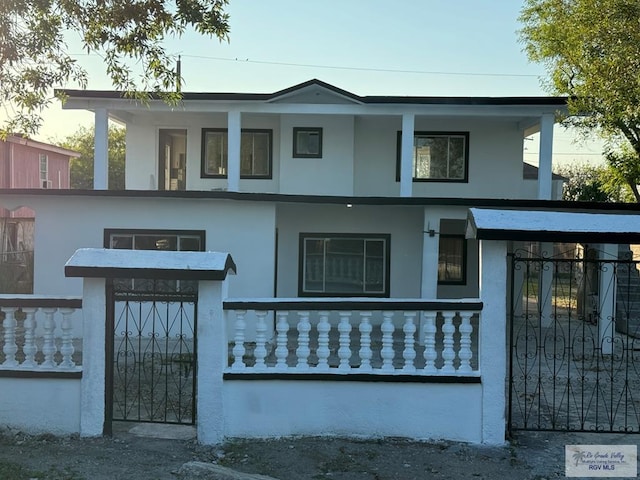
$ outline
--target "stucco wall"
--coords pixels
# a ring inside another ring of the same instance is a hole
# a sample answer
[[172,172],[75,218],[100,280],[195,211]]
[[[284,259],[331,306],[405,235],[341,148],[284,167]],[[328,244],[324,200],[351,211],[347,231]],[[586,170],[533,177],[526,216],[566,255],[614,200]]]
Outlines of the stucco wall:
[[300,435],[325,435],[374,437],[397,436],[418,439],[444,439],[477,443],[482,441],[481,384],[425,384],[369,382],[291,381],[248,381],[234,380],[224,382],[223,393],[225,420],[225,435],[229,437],[252,438]]
[[80,388],[81,380],[77,379],[15,378],[0,378],[0,425],[7,427],[13,427],[30,434],[49,433],[61,435],[80,432]]

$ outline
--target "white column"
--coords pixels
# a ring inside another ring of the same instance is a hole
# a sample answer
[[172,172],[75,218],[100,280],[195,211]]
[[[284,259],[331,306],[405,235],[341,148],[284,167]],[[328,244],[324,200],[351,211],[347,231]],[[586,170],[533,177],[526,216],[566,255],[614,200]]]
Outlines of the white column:
[[401,155],[400,164],[400,197],[412,197],[413,169],[413,150],[415,123],[415,118],[414,114],[403,114],[402,119]]
[[443,212],[426,206],[424,212],[423,235],[422,272],[421,277],[421,297],[429,299],[437,299],[437,285],[438,267],[439,261],[438,257],[439,253],[439,236],[440,220]]
[[505,441],[505,411],[506,401],[505,384],[507,372],[506,328],[507,318],[506,304],[507,292],[507,270],[506,266],[507,254],[507,245],[505,241],[480,241],[480,297],[483,303],[483,309],[480,316],[479,329],[479,364],[482,377],[482,444],[503,445]]
[[[610,356],[613,352],[613,342],[615,335],[615,312],[617,288],[614,263],[601,263],[599,268],[598,309],[598,320],[599,344],[602,349],[602,354]],[[613,262],[617,260],[618,254],[618,244],[604,244],[600,246],[599,255],[600,260],[606,262]]]
[[105,371],[106,353],[105,342],[106,338],[105,317],[106,308],[105,279],[99,278],[83,278],[83,302],[82,306],[83,324],[83,371],[81,385],[80,436],[85,437],[101,436],[103,432],[105,419]]
[[222,301],[227,295],[228,281],[200,281],[198,291],[198,312],[197,335],[198,346],[197,365],[197,436],[199,444],[212,445],[222,443],[225,431],[224,418],[223,385],[223,374],[228,357],[227,334]]
[[97,108],[95,111],[95,128],[94,151],[94,190],[104,190],[108,189],[108,111],[104,108]]
[[542,115],[540,122],[539,167],[538,176],[538,199],[543,200],[550,200],[552,197],[552,162],[553,140],[553,130],[555,119],[554,114],[550,113]]
[[241,115],[239,111],[230,111],[228,114],[228,162],[227,169],[228,191],[236,192],[240,192],[240,170],[241,124]]

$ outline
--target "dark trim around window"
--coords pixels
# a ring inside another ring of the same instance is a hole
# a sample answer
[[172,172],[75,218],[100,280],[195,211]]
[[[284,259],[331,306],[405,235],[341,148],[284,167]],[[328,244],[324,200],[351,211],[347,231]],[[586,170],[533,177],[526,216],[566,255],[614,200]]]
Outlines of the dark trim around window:
[[[431,131],[414,131],[414,142],[416,135],[431,136],[463,136],[465,139],[464,166],[464,177],[461,179],[449,179],[445,178],[441,179],[419,178],[413,177],[413,171],[412,173],[412,178],[413,182],[462,183],[468,183],[469,179],[469,132]],[[396,166],[396,181],[400,182],[401,156],[401,147],[402,131],[397,131]]]
[[[293,127],[293,158],[322,158],[323,136],[323,129],[319,127]],[[299,149],[298,140],[298,134],[302,133],[314,134],[318,136],[318,144],[317,151],[311,152],[307,151],[302,153]]]
[[173,236],[178,237],[183,236],[198,237],[200,244],[200,251],[206,251],[206,234],[205,230],[179,230],[157,229],[137,229],[115,228],[106,228],[104,232],[103,242],[104,248],[113,248],[110,241],[111,236],[115,234],[128,235],[168,236]]
[[[348,233],[325,233],[300,233],[299,237],[298,286],[298,297],[375,297],[386,298],[390,297],[390,254],[391,234],[370,234]],[[331,239],[379,240],[384,241],[384,256],[383,263],[384,271],[382,280],[384,283],[382,291],[378,292],[367,292],[363,291],[357,292],[323,291],[304,291],[305,259],[305,240],[315,238],[324,240]]]
[[[243,179],[273,179],[273,129],[263,129],[243,128],[241,131],[241,156],[242,154],[242,133],[264,133],[268,135],[268,140],[269,144],[268,149],[268,173],[263,175],[249,175],[241,173],[240,178]],[[213,174],[207,173],[205,168],[206,158],[206,142],[205,140],[207,132],[213,132],[228,133],[228,128],[202,128],[201,139],[201,178],[227,178],[227,173],[221,174]],[[228,141],[226,147],[228,153]]]

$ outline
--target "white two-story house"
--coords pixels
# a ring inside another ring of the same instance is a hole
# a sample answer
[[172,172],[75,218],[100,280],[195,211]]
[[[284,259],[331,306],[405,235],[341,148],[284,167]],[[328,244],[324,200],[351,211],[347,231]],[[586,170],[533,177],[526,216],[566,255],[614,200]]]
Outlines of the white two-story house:
[[[452,298],[478,296],[478,250],[476,242],[463,236],[469,206],[520,207],[560,198],[560,187],[551,172],[553,124],[566,107],[565,98],[536,98],[359,96],[315,79],[274,93],[184,93],[182,102],[174,107],[153,98],[147,105],[112,91],[66,90],[65,109],[81,109],[96,112],[95,190],[48,195],[19,196],[19,203],[28,202],[42,223],[36,230],[34,292],[44,294],[78,294],[80,279],[64,279],[63,264],[80,247],[225,251],[231,253],[239,269],[230,286],[230,296],[272,297],[337,296]],[[126,125],[126,191],[107,191],[107,126],[110,119]],[[539,170],[523,164],[523,139],[538,131],[540,136]],[[16,199],[4,192],[1,202],[7,208],[17,208]]]

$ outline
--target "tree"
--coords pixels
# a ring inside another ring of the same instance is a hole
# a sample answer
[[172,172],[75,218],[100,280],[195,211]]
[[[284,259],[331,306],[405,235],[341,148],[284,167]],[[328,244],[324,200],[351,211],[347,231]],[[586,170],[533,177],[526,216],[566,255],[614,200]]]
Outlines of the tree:
[[574,164],[563,165],[555,169],[555,173],[564,177],[567,179],[563,188],[563,200],[570,201],[601,202],[634,202],[634,197],[628,186],[618,178],[616,172],[608,165],[603,165],[593,166],[588,164],[584,164],[572,163]]
[[[78,189],[93,189],[94,175],[94,143],[95,131],[82,126],[77,132],[69,136],[61,142],[59,142],[59,146],[78,152],[82,155],[78,158],[73,158],[70,163],[71,188]],[[125,141],[126,129],[110,125],[109,131],[108,148],[109,163],[108,182],[109,189],[116,190],[125,190]]]
[[114,87],[132,98],[147,100],[150,92],[169,102],[176,102],[179,98],[179,73],[173,68],[174,62],[163,46],[163,40],[170,36],[179,37],[189,28],[195,29],[198,33],[223,40],[229,37],[228,15],[223,11],[229,0],[1,0],[0,5],[0,104],[9,118],[0,129],[1,136],[11,132],[36,133],[41,123],[40,114],[56,97],[64,101],[64,96],[59,92],[55,93],[52,87],[66,87],[69,82],[74,82],[84,89],[87,84],[87,73],[70,54],[65,35],[78,34],[84,51],[103,55],[106,71]]
[[640,171],[640,81],[640,3],[636,0],[525,0],[520,19],[523,26],[520,33],[527,54],[530,60],[544,64],[551,76],[545,87],[553,94],[568,96],[569,112],[571,116],[566,121],[584,129],[597,129],[610,143],[609,153],[622,152],[611,165],[615,169],[623,168],[620,174],[632,190],[636,201],[640,202],[637,184],[640,177],[628,173],[633,170]]

